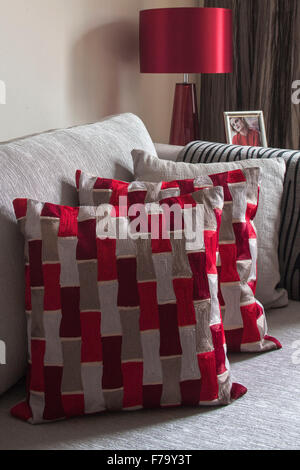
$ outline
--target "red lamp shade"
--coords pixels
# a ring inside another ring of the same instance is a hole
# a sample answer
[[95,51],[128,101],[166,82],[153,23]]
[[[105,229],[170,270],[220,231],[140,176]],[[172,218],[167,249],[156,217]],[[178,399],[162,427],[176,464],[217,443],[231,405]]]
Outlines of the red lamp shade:
[[[140,72],[145,73],[228,73],[232,71],[232,11],[224,8],[164,8],[160,9],[145,10],[140,12]],[[199,138],[199,126],[196,93],[196,86],[190,83],[177,84],[176,88],[170,137],[170,144],[185,145],[189,142]]]
[[232,71],[232,10],[220,8],[163,8],[159,9],[145,10],[140,12],[140,69],[142,73],[228,73]]

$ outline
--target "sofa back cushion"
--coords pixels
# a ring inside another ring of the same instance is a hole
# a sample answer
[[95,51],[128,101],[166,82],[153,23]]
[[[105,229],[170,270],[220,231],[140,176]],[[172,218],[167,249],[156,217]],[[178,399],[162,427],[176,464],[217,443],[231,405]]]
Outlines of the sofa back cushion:
[[279,259],[281,280],[280,286],[285,288],[288,292],[289,298],[296,300],[300,300],[300,228],[299,220],[300,202],[300,151],[296,151],[270,148],[250,147],[237,146],[200,141],[189,143],[180,153],[177,160],[189,163],[206,163],[227,162],[251,159],[264,159],[277,158],[281,157],[285,159],[287,169],[284,184],[281,208],[281,220],[279,232]]
[[156,153],[153,143],[142,121],[132,114],[121,114],[94,124],[50,132],[6,143],[0,145],[0,224],[0,290],[1,294],[0,313],[0,340],[6,343],[6,365],[0,365],[0,394],[9,388],[24,374],[26,361],[26,329],[24,315],[24,283],[23,242],[15,220],[12,201],[16,198],[25,197],[73,206],[79,204],[73,175],[78,167],[90,172],[94,172],[108,178],[115,177],[129,181],[133,180],[133,165],[130,151],[137,146]]

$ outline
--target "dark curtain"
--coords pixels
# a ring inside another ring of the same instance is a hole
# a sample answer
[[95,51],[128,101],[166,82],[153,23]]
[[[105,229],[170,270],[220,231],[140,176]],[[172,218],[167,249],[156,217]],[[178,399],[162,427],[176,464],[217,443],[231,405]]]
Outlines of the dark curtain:
[[202,140],[225,142],[225,136],[223,116],[223,111],[234,111],[263,110],[265,119],[268,144],[273,147],[300,149],[300,104],[292,104],[292,82],[300,79],[300,0],[205,0],[205,6],[229,8],[233,10],[234,38],[234,70],[232,74],[216,75],[201,75],[200,123],[200,136]]

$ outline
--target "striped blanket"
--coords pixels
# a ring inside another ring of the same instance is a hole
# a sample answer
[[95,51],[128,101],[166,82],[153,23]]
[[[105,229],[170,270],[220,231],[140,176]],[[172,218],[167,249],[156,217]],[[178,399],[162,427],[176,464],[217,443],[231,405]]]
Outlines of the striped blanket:
[[280,287],[286,288],[291,299],[300,300],[300,151],[267,148],[251,147],[246,147],[215,143],[210,142],[196,141],[189,144],[180,152],[177,161],[182,161],[188,163],[210,163],[258,158],[276,158],[280,157],[285,158],[287,169],[284,186],[284,191],[282,203],[282,217],[279,238],[279,259],[281,275],[281,282]]

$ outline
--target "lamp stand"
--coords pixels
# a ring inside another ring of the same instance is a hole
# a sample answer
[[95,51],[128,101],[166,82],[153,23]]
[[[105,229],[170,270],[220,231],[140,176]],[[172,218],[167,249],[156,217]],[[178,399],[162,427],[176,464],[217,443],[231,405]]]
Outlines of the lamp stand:
[[185,146],[189,142],[199,139],[199,128],[198,111],[196,90],[196,86],[192,83],[188,83],[188,74],[184,74],[184,82],[176,84],[171,128],[170,137],[170,144],[173,145]]

